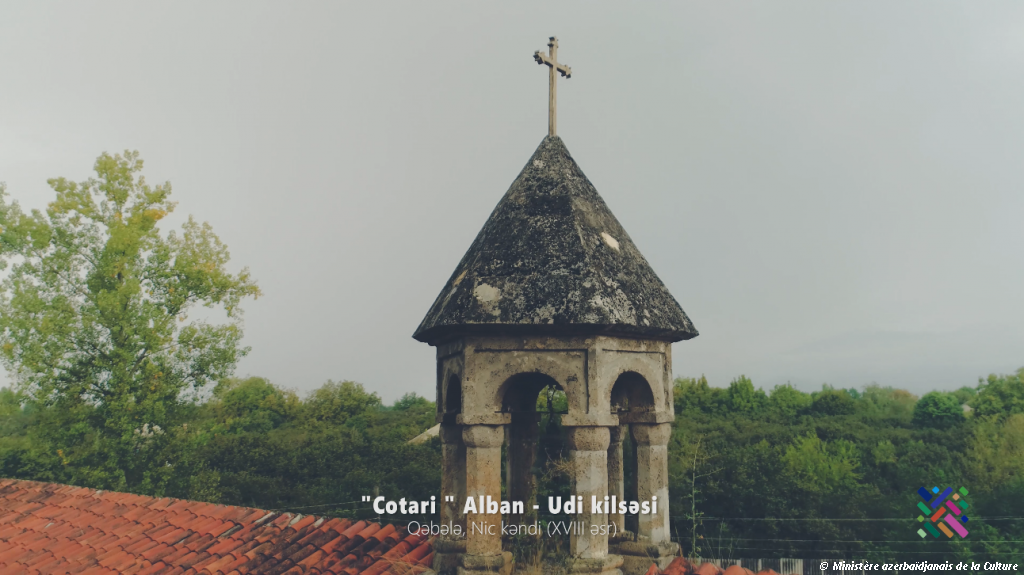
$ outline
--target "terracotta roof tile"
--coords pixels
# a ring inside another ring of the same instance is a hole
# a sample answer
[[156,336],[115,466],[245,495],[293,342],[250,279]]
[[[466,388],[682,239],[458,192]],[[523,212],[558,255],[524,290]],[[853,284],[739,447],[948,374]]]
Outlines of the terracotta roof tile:
[[126,552],[134,555],[138,555],[159,544],[157,542],[148,537],[140,538],[135,542],[128,545],[125,549]]
[[433,557],[431,541],[389,525],[189,501],[0,478],[0,573],[69,573],[89,575],[126,574],[212,575],[287,574],[373,574],[416,575],[425,571]]
[[221,571],[224,575],[226,575],[229,573],[240,573],[239,569],[248,562],[249,558],[243,555],[231,563],[224,567]]
[[[225,537],[216,542],[206,550],[213,554],[223,555],[227,553],[231,553],[240,548],[245,543],[240,540],[230,537]],[[241,553],[232,553],[237,556]]]

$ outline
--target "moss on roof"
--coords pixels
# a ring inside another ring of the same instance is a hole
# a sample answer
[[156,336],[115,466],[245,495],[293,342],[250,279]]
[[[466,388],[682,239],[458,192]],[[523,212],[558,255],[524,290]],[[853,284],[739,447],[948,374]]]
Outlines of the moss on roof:
[[635,245],[557,136],[546,136],[490,216],[412,337],[432,344],[465,333],[606,334],[679,341],[697,336],[697,330]]

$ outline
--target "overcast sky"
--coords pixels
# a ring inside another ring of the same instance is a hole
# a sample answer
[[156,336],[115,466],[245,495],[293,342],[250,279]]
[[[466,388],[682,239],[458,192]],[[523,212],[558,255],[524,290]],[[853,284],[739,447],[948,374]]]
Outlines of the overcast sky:
[[741,373],[766,388],[789,381],[798,387],[892,385],[918,393],[975,384],[978,376],[1024,367],[1024,5],[1018,2],[515,2],[514,7],[480,2],[121,2],[5,3],[0,9],[0,179],[26,208],[41,208],[53,198],[47,177],[87,178],[99,153],[139,149],[148,181],[171,181],[179,209],[166,225],[178,225],[190,214],[209,222],[231,249],[233,266],[249,266],[266,296],[245,306],[246,342],[253,350],[237,369],[304,392],[330,379],[355,379],[390,401],[409,391],[433,397],[435,350],[410,336],[501,196],[546,134],[547,72],[531,59],[552,34],[560,39],[559,59],[572,67],[573,78],[559,82],[559,135],[702,335],[674,346],[674,372],[724,386]]

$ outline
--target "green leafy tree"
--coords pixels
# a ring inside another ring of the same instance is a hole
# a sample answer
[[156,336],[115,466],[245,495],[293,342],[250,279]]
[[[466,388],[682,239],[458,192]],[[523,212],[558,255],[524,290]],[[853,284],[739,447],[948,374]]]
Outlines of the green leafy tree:
[[381,407],[381,399],[377,394],[367,392],[362,384],[351,381],[335,382],[329,379],[325,384],[310,394],[305,403],[306,416],[312,421],[340,424],[352,417],[362,413],[368,409]]
[[889,463],[897,463],[896,449],[893,443],[890,440],[886,439],[878,442],[871,450],[873,461],[876,466]]
[[811,402],[810,395],[799,391],[788,384],[784,385],[777,385],[770,394],[768,404],[773,411],[784,418],[790,419],[795,417],[801,412],[807,409]]
[[763,390],[757,390],[750,379],[742,375],[732,381],[726,393],[726,404],[728,409],[734,412],[749,414],[759,411],[765,403],[766,397]]
[[961,403],[951,394],[936,392],[930,392],[922,397],[915,405],[912,422],[914,426],[940,428],[961,423],[965,418]]
[[826,389],[821,392],[817,393],[812,402],[810,409],[814,414],[827,416],[846,415],[854,413],[855,409],[855,402],[854,398],[850,396],[846,390]]
[[706,377],[702,375],[699,379],[695,378],[678,378],[674,381],[673,396],[676,413],[682,413],[690,410],[708,413],[713,411],[720,401],[723,390],[710,387]]
[[913,409],[918,399],[915,395],[903,390],[873,384],[866,387],[857,405],[861,413],[870,419],[886,421],[891,424],[909,425],[912,418]]
[[977,391],[974,387],[964,386],[951,393],[952,396],[962,405],[967,404],[977,395]]
[[[246,269],[235,275],[227,271],[229,252],[209,227],[189,218],[179,233],[161,234],[157,224],[173,210],[170,183],[150,187],[140,173],[144,164],[135,151],[119,155],[102,154],[95,163],[96,177],[78,184],[62,178],[48,180],[57,197],[44,211],[25,213],[0,190],[0,261],[14,264],[0,286],[0,347],[3,363],[22,391],[45,408],[37,430],[46,455],[60,462],[59,480],[115,489],[156,492],[171,472],[159,463],[161,446],[167,444],[166,428],[177,423],[188,393],[231,374],[236,363],[249,349],[241,346],[241,300],[261,294]],[[189,313],[198,305],[224,310],[228,321],[217,325],[201,320],[187,321]]]
[[421,408],[425,408],[429,409],[433,408],[433,402],[413,392],[405,394],[393,404],[392,409],[405,411],[406,410]]
[[264,378],[250,377],[244,379],[228,378],[218,383],[214,390],[214,401],[211,406],[216,413],[217,423],[213,428],[215,432],[266,432],[278,427],[295,417],[301,406],[294,393],[280,389]]
[[973,485],[979,490],[996,491],[1000,486],[1009,484],[1016,480],[1024,480],[1024,414],[1014,414],[1001,421],[992,417],[980,422],[972,431],[969,447],[965,452]]
[[991,375],[984,381],[980,380],[976,396],[970,400],[969,404],[974,410],[975,414],[982,417],[989,416],[1004,416],[1015,413],[1024,413],[1024,368],[1020,368],[1014,375]]
[[810,433],[799,438],[786,449],[783,459],[788,472],[799,479],[799,485],[808,491],[831,492],[854,487],[860,478],[858,470],[860,463],[858,450],[854,444],[845,440],[838,440],[830,442],[823,442],[815,435]]

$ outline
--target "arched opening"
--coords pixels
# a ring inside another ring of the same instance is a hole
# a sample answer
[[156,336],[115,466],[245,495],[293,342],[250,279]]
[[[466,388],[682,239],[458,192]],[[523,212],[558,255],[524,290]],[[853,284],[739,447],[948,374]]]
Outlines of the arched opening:
[[628,420],[630,414],[651,412],[655,409],[653,392],[646,379],[641,375],[630,370],[619,375],[611,391],[611,402],[612,412],[620,416],[620,421],[624,418]]
[[[609,448],[609,495],[614,495],[620,500],[637,500],[638,491],[637,484],[638,469],[637,450],[629,425],[634,423],[636,416],[654,411],[655,407],[652,389],[646,379],[638,373],[631,371],[621,373],[612,387],[610,400],[612,413],[619,416],[620,427],[617,433],[621,441]],[[626,515],[620,527],[636,533],[639,527],[639,517],[635,515]]]
[[511,413],[522,412],[536,412],[538,399],[542,391],[551,388],[561,391],[561,387],[556,380],[545,374],[532,372],[518,374],[511,377],[503,383],[499,391],[502,395],[502,411]]
[[[538,511],[533,509],[533,504],[542,500],[548,490],[563,495],[568,489],[568,478],[561,484],[555,485],[551,477],[551,469],[558,466],[567,455],[561,424],[561,415],[568,412],[568,403],[562,387],[556,380],[542,373],[531,372],[518,374],[508,379],[502,386],[502,410],[510,414],[510,423],[506,428],[505,456],[503,460],[504,492],[508,500],[524,502],[524,514],[509,516],[509,524],[532,524],[538,517]],[[507,546],[513,553],[524,548],[511,540]]]
[[462,397],[461,380],[456,374],[451,374],[446,383],[444,397],[444,423],[453,424],[456,422],[456,416],[462,412]]

